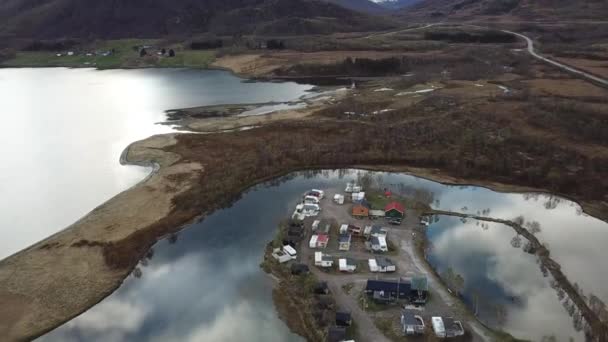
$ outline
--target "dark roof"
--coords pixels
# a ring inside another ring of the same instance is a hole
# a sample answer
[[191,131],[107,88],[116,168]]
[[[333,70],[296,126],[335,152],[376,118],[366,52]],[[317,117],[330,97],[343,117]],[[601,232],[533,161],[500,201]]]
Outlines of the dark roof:
[[291,272],[294,274],[308,273],[309,271],[309,267],[307,266],[309,265],[296,263],[291,265]]
[[330,327],[328,332],[327,341],[330,342],[337,342],[344,341],[346,336],[346,329],[343,327]]
[[405,211],[404,206],[401,204],[397,202],[391,202],[385,206],[385,212],[392,210],[396,210],[400,212],[400,213],[404,213]]
[[346,260],[347,265],[352,265],[357,266],[357,261],[355,259],[349,258],[341,258]]
[[396,280],[373,280],[371,279],[367,281],[366,291],[375,291],[398,292],[405,292],[411,290],[411,284],[406,280],[401,279],[400,281]]
[[351,321],[352,320],[351,315],[349,312],[343,312],[340,311],[336,312],[336,323],[342,322],[346,323]]
[[321,290],[321,291],[329,289],[328,288],[327,282],[323,281],[316,283],[314,288],[315,292]]
[[383,267],[392,266],[396,265],[390,259],[383,257],[376,257],[376,261],[377,265]]
[[341,234],[339,237],[339,242],[342,243],[350,242],[351,240],[351,235],[349,234]]
[[372,225],[370,232],[370,234],[387,234],[387,229],[379,225]]
[[403,322],[401,322],[405,325],[420,325],[420,322],[415,318],[415,314],[411,311],[409,310],[405,310],[402,312]]

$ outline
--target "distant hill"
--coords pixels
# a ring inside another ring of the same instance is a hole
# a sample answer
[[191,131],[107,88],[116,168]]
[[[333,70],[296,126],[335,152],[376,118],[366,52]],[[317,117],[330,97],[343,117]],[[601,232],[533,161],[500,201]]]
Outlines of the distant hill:
[[185,35],[203,32],[211,32],[219,34],[266,34],[273,35],[321,34],[334,32],[361,31],[390,28],[386,21],[327,2],[314,0],[100,0],[96,1],[82,0],[0,0],[0,37],[10,37],[44,39],[61,38],[107,38],[156,37],[168,35]]
[[404,10],[404,15],[412,17],[433,17],[438,18],[445,17],[468,18],[483,16],[503,16],[507,15],[525,19],[561,18],[576,19],[604,19],[608,17],[608,1],[604,0],[424,0]]
[[378,4],[369,0],[325,0],[345,8],[360,12],[367,13],[375,14],[386,13],[388,9],[380,4]]

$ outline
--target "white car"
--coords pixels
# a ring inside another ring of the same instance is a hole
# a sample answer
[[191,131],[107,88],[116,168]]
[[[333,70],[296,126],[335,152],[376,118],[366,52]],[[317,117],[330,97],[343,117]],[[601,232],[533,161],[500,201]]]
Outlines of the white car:
[[316,197],[320,200],[324,198],[324,191],[316,189],[312,189],[305,195],[308,196],[312,196]]
[[304,203],[309,204],[319,204],[320,200],[318,197],[311,195],[306,195],[304,198]]

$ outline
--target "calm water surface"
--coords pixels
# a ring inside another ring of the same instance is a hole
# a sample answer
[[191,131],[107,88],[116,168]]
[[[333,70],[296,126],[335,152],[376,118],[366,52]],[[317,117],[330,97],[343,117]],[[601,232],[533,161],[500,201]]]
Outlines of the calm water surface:
[[[348,180],[356,179],[358,170],[295,173],[283,180],[256,186],[230,208],[219,211],[181,233],[174,243],[164,239],[155,246],[153,256],[138,267],[142,270],[141,277],[130,276],[115,293],[82,315],[44,337],[41,341],[161,341],[174,340],[197,341],[295,341],[301,339],[289,332],[276,316],[271,299],[271,283],[259,268],[265,243],[272,239],[278,222],[288,216],[304,191],[311,188],[342,188]],[[556,290],[551,287],[551,279],[544,276],[534,257],[513,246],[511,242],[515,234],[510,228],[495,224],[486,226],[471,220],[465,222],[449,217],[441,217],[427,231],[432,244],[428,260],[442,273],[448,267],[464,278],[465,298],[472,310],[477,297],[477,311],[482,319],[521,338],[539,340],[544,336],[555,336],[560,341],[583,340],[581,333],[577,331]],[[550,195],[498,193],[484,188],[469,186],[448,186],[404,174],[372,173],[374,182],[406,195],[427,199],[437,209],[479,213],[488,216],[511,219],[522,215],[527,222],[537,221],[540,229],[536,236],[550,247],[552,255],[562,266],[564,273],[588,295],[592,293],[603,301],[607,301],[608,266],[601,255],[608,241],[608,224],[583,214],[577,204]]]
[[67,69],[63,68],[25,69],[0,69],[0,116],[4,129],[0,137],[0,153],[3,158],[0,168],[0,202],[0,259],[32,244],[66,227],[106,200],[139,181],[150,171],[145,168],[119,165],[119,157],[124,148],[132,142],[159,133],[171,131],[170,127],[154,124],[164,120],[167,109],[229,103],[247,103],[294,100],[306,93],[310,86],[287,83],[255,83],[245,82],[227,72],[178,69],[154,69],[97,71],[92,69]]

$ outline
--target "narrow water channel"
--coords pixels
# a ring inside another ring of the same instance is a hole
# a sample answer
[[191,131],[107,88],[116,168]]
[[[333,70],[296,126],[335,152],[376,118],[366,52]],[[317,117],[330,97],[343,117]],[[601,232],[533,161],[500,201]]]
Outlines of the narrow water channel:
[[[43,337],[40,341],[162,341],[173,340],[238,341],[299,341],[278,318],[272,303],[271,290],[272,282],[259,268],[265,244],[272,239],[278,222],[288,216],[304,191],[311,188],[342,189],[347,181],[359,178],[365,171],[350,170],[326,171],[302,172],[251,188],[232,207],[218,211],[201,222],[192,224],[175,238],[159,241],[150,255],[114,294],[72,321]],[[583,341],[582,334],[574,328],[573,320],[558,293],[551,286],[551,279],[545,276],[533,256],[513,246],[514,233],[510,228],[495,224],[485,226],[475,221],[464,221],[449,217],[441,217],[427,229],[432,245],[427,259],[443,275],[448,268],[463,278],[462,289],[467,304],[478,313],[482,321],[506,331],[519,338],[535,340],[553,336],[560,341]],[[522,216],[535,227],[538,238],[550,247],[552,255],[570,280],[577,283],[589,300],[594,297],[603,302],[607,300],[608,267],[601,255],[608,241],[608,224],[582,213],[577,204],[558,197],[542,194],[501,193],[474,186],[449,186],[405,174],[370,172],[371,178],[376,186],[388,187],[394,192],[428,201],[436,209],[465,212],[507,219]]]

